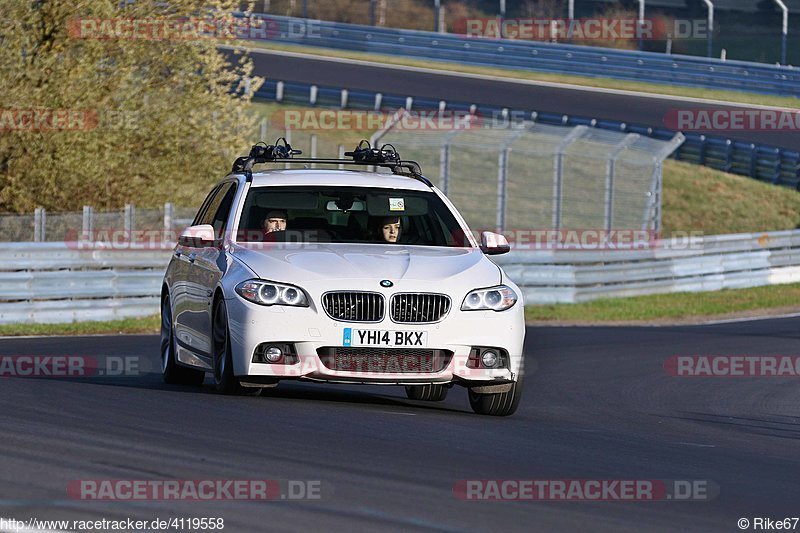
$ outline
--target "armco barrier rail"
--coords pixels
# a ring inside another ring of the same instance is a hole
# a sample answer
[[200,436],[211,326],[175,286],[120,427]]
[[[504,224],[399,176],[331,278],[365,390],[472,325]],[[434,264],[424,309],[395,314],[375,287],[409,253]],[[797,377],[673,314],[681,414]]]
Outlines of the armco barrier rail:
[[710,291],[728,288],[742,288],[785,283],[800,282],[800,230],[757,234],[738,234],[689,239],[665,240],[650,250],[630,251],[611,250],[599,251],[575,251],[555,250],[517,251],[497,257],[496,261],[522,289],[526,302],[535,303],[575,303],[599,298],[633,296],[664,293]]
[[123,251],[93,247],[86,243],[47,242],[43,243],[0,243],[0,323],[47,323],[102,320],[151,315],[158,311],[161,285],[165,269],[171,255],[171,248]]
[[[800,281],[800,230],[758,234],[727,235],[660,242],[654,249],[625,251],[516,250],[494,259],[521,288],[527,303],[577,302],[600,298],[687,291],[703,291],[787,283]],[[158,312],[162,276],[171,252],[167,248],[148,250],[113,250],[89,247],[81,249],[77,243],[2,243],[0,247],[0,323],[45,323],[110,319],[151,315]]]
[[800,69],[790,66],[771,65],[760,63],[633,51],[532,41],[468,37],[463,35],[369,26],[268,15],[255,15],[269,20],[270,32],[274,39],[284,42],[337,49],[385,54],[455,62],[466,64],[620,79],[715,89],[724,89],[787,96],[800,96]]
[[[474,106],[467,102],[437,100],[414,97],[410,95],[387,94],[343,88],[321,87],[303,84],[269,80],[263,84],[256,94],[257,98],[301,105],[313,105],[356,109],[393,111],[402,107],[413,110],[447,109],[453,111],[474,111],[486,117],[512,115],[516,111],[522,112],[526,118],[546,124],[574,126],[583,125],[628,133],[635,133],[666,141],[674,137],[675,132],[662,128],[655,128],[615,121],[538,112],[534,110],[513,110],[488,106]],[[750,177],[773,184],[788,186],[800,190],[800,152],[775,147],[735,141],[721,137],[713,137],[687,132],[685,141],[674,155],[676,159]]]

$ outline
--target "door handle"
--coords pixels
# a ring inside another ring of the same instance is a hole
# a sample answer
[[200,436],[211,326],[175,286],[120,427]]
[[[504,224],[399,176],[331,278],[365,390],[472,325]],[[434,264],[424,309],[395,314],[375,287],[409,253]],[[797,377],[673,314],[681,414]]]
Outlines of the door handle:
[[182,252],[180,250],[176,250],[174,253],[174,256],[178,258],[180,258],[182,256]]
[[188,259],[190,263],[194,263],[197,255],[197,254],[193,252],[188,255]]

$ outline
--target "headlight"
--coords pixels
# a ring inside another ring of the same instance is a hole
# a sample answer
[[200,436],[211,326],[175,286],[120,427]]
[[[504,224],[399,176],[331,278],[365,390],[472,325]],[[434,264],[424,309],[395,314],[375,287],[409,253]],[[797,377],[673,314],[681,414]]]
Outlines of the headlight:
[[502,285],[495,287],[475,290],[468,293],[463,302],[461,307],[461,311],[486,310],[503,311],[513,306],[516,302],[518,298],[515,292],[508,286]]
[[248,280],[237,285],[235,289],[240,296],[248,301],[262,305],[278,305],[308,307],[309,303],[305,293],[302,289],[294,286],[262,280]]

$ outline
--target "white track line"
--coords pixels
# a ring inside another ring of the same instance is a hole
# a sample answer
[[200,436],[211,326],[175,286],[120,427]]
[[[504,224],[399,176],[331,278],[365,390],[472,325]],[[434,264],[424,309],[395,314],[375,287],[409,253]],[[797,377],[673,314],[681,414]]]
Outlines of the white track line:
[[618,89],[602,88],[555,82],[541,81],[509,77],[501,77],[436,69],[432,68],[390,64],[354,59],[316,55],[304,53],[238,46],[220,45],[219,48],[231,50],[237,49],[264,55],[286,56],[305,59],[321,60],[331,62],[383,68],[401,71],[425,73],[455,77],[538,86],[626,96],[703,104],[716,105],[749,109],[780,110],[797,111],[797,109],[756,104],[749,104],[701,98],[678,96]]

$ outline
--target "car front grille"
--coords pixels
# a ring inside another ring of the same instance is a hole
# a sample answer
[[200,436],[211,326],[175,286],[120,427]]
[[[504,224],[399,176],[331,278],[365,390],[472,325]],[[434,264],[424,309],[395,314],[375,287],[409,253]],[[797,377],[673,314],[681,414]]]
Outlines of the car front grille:
[[450,309],[451,301],[448,296],[441,294],[417,293],[400,293],[394,295],[391,300],[391,317],[394,322],[403,323],[428,323],[437,322],[441,320],[446,316]]
[[385,302],[383,294],[368,292],[348,292],[330,292],[323,295],[323,308],[330,317],[336,320],[351,322],[378,322],[383,319]]
[[364,347],[320,347],[317,352],[323,365],[327,368],[338,371],[376,374],[377,373],[426,374],[442,372],[448,366],[452,358],[452,352],[447,350]]

